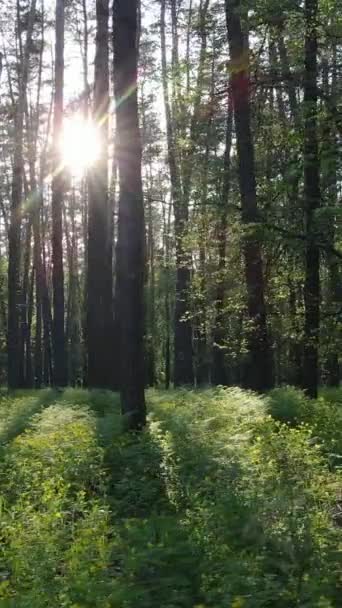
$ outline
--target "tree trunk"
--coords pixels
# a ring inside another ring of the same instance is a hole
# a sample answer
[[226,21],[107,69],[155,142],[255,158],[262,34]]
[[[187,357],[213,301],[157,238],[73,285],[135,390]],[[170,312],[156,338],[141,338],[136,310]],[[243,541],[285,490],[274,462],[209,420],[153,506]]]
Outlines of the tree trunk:
[[[190,268],[185,264],[183,246],[183,233],[188,220],[188,209],[183,206],[182,195],[181,178],[177,158],[174,118],[172,117],[168,86],[165,23],[165,0],[161,0],[161,16],[160,20],[161,42],[162,76],[165,113],[166,117],[168,158],[171,187],[171,195],[175,217],[176,255],[176,299],[174,317],[174,382],[176,386],[182,384],[192,384],[194,379],[193,370],[192,327],[190,321],[185,319],[189,309],[188,302],[188,294],[190,282]],[[175,16],[173,22],[173,95],[175,112],[178,113],[178,83],[179,75],[175,72],[178,67],[178,39],[176,31]],[[171,9],[175,12],[173,2]]]
[[320,168],[318,146],[317,121],[317,58],[318,46],[317,42],[318,14],[318,5],[317,0],[305,0],[305,19],[306,23],[305,42],[304,106],[304,189],[306,232],[306,248],[304,298],[305,310],[304,340],[303,387],[311,398],[317,398],[319,369],[318,356],[320,320],[320,269],[319,248],[317,244],[317,228],[315,214],[320,205]]
[[[20,330],[20,354],[18,363],[19,367],[19,383],[20,387],[29,388],[28,381],[26,377],[26,361],[27,351],[28,329],[28,311],[29,305],[30,283],[31,255],[32,225],[31,218],[29,217],[26,223],[26,229],[23,262],[23,280],[21,290]],[[25,199],[28,199],[28,190],[25,186]]]
[[87,287],[87,340],[88,362],[88,379],[87,383],[89,387],[109,387],[111,378],[113,325],[112,312],[112,256],[111,231],[108,227],[108,207],[110,203],[108,192],[108,125],[109,91],[108,46],[108,32],[109,4],[108,0],[97,0],[96,6],[97,26],[96,44],[94,105],[93,114],[101,140],[101,156],[89,172],[88,246]]
[[165,369],[164,367],[165,375],[165,388],[169,390],[171,379],[171,326],[170,303],[170,291],[171,287],[170,285],[171,281],[170,272],[170,240],[171,218],[172,204],[170,201],[167,212],[164,205],[163,215],[164,237],[164,250],[163,261],[165,277],[165,291],[164,298],[165,320]]
[[251,131],[251,122],[248,57],[248,50],[242,28],[240,15],[241,5],[240,0],[225,0],[228,37],[230,52],[231,90],[234,112],[238,157],[238,167],[242,212],[242,219],[245,229],[245,234],[243,238],[243,247],[250,327],[248,339],[249,343],[249,360],[246,372],[246,387],[259,391],[265,390],[273,386],[273,376],[272,353],[270,346],[267,326],[264,289],[263,264],[260,241],[253,224],[258,223],[258,216],[253,139]]
[[146,386],[154,386],[156,382],[155,338],[157,329],[156,326],[155,293],[155,248],[153,224],[153,210],[151,198],[149,196],[147,203],[147,253],[148,257],[147,264],[148,268],[147,287],[147,313],[148,311],[146,326],[146,343]]
[[13,163],[11,206],[11,213],[9,231],[9,254],[8,277],[8,385],[10,389],[17,388],[19,380],[19,329],[19,318],[18,301],[20,290],[21,229],[21,205],[22,199],[24,163],[23,158],[23,130],[26,89],[28,80],[30,51],[36,11],[36,0],[32,0],[30,8],[26,38],[25,49],[22,49],[20,5],[17,1],[17,22],[20,52],[19,63],[20,67],[18,75],[19,89],[18,99],[15,110],[15,133]]
[[144,214],[141,169],[141,160],[142,154],[138,118],[137,77],[138,50],[137,45],[138,22],[137,24],[138,0],[114,0],[113,14],[114,20],[113,34],[114,54],[114,82],[116,105],[117,137],[116,144],[120,187],[118,244],[117,253],[117,295],[119,332],[120,336],[119,345],[121,357],[121,401],[122,411],[126,418],[128,427],[133,430],[141,428],[145,424],[146,412],[144,389],[144,265],[145,261],[144,250],[145,237],[144,230]]
[[78,261],[78,252],[77,231],[75,217],[75,210],[76,200],[74,188],[68,209],[69,221],[65,209],[64,216],[64,222],[66,234],[72,235],[67,240],[68,275],[69,279],[68,286],[67,316],[66,327],[66,341],[68,349],[68,361],[69,367],[68,371],[69,385],[74,386],[79,385],[82,377],[81,334],[81,326],[80,303],[81,302],[77,263]]
[[34,279],[35,271],[33,266],[31,273],[29,289],[28,297],[27,310],[27,323],[25,341],[25,384],[27,388],[33,388],[34,386],[33,370],[32,361],[31,337],[34,297]]
[[[198,235],[199,239],[198,245],[199,253],[199,294],[198,311],[196,315],[197,321],[197,340],[196,385],[199,386],[208,384],[210,380],[210,373],[208,343],[208,313],[209,295],[207,287],[207,283],[208,223],[207,204],[209,176],[209,165],[211,157],[213,134],[213,110],[215,102],[215,65],[216,55],[214,49],[212,50],[210,92],[208,102],[209,112],[203,162],[201,168],[199,211],[198,209],[199,233]],[[205,22],[202,27],[205,28]]]
[[[338,170],[339,146],[336,125],[329,111],[329,102],[336,106],[338,95],[337,54],[336,39],[332,40],[332,67],[331,88],[329,81],[328,63],[326,64],[323,79],[327,115],[322,136],[323,141],[321,150],[322,168],[322,188],[327,199],[328,206],[332,208],[327,219],[327,231],[326,238],[331,247],[335,247],[338,206]],[[327,254],[328,278],[327,300],[329,317],[327,326],[329,341],[326,365],[327,377],[327,385],[335,387],[340,385],[340,374],[339,351],[338,345],[341,332],[339,325],[339,311],[342,301],[342,282],[341,265],[335,255]]]
[[54,169],[52,183],[52,270],[53,292],[53,342],[54,364],[54,383],[58,386],[65,386],[67,382],[67,354],[65,340],[64,315],[64,281],[63,248],[62,208],[65,186],[64,173],[61,166],[62,161],[58,143],[63,127],[64,68],[64,0],[56,0],[56,34],[55,57],[55,87],[53,133],[54,157]]
[[225,283],[226,258],[227,238],[227,205],[229,196],[231,179],[231,152],[233,121],[233,111],[231,95],[229,93],[228,104],[228,111],[226,127],[224,162],[220,202],[219,219],[217,228],[218,250],[218,281],[216,290],[215,311],[215,318],[213,334],[213,352],[212,381],[214,385],[223,385],[227,384],[227,375],[225,363],[225,351],[224,342],[226,333],[224,326],[224,313]]

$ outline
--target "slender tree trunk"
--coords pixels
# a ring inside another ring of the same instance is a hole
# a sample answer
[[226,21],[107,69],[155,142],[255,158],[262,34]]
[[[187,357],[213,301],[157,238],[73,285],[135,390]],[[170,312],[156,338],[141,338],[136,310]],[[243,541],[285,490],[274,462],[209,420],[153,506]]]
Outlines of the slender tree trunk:
[[34,279],[35,271],[33,266],[31,273],[29,284],[29,288],[27,308],[27,323],[25,341],[25,384],[27,388],[32,388],[34,385],[33,370],[32,359],[31,336],[32,322],[34,303]]
[[242,221],[245,227],[243,246],[250,326],[249,333],[249,360],[246,378],[246,387],[260,391],[270,388],[273,384],[273,376],[272,353],[270,346],[267,325],[264,289],[263,264],[260,241],[252,224],[258,223],[258,216],[253,139],[251,131],[251,118],[249,84],[248,50],[242,28],[240,15],[241,9],[241,0],[226,0],[226,11],[228,39],[230,49],[231,89],[233,103],[238,156],[238,168],[242,210]]
[[[330,214],[327,224],[327,239],[330,245],[334,248],[336,235],[338,199],[338,168],[339,146],[335,123],[329,111],[329,103],[326,102],[326,110],[327,114],[325,127],[322,134],[323,143],[321,151],[321,157],[323,165],[322,176],[322,185],[326,194],[329,207],[334,209]],[[339,326],[338,312],[342,302],[342,269],[338,259],[333,255],[327,253],[328,277],[328,283],[327,296],[329,312],[328,328],[329,344],[326,364],[327,376],[327,385],[335,387],[340,385],[340,368],[338,344],[339,334],[341,330]],[[323,80],[324,90],[326,100],[330,98],[333,105],[335,105],[338,97],[337,56],[337,42],[333,38],[332,49],[332,67],[331,90],[329,81],[328,66],[327,64]]]
[[305,307],[303,380],[303,387],[311,398],[316,398],[318,389],[319,364],[318,358],[320,319],[320,269],[319,248],[317,244],[317,226],[315,217],[316,211],[320,205],[320,170],[318,146],[317,119],[317,58],[318,48],[317,39],[318,17],[318,5],[317,0],[305,0],[305,20],[306,24],[305,41],[304,109],[304,185],[306,236],[306,247],[304,299]]
[[68,219],[66,211],[64,222],[66,234],[70,235],[67,240],[68,274],[69,278],[68,291],[67,317],[66,330],[66,340],[68,347],[68,358],[69,368],[68,372],[69,382],[72,386],[79,384],[82,377],[81,337],[80,296],[80,289],[77,264],[78,258],[77,233],[75,213],[75,204],[76,202],[74,188],[68,209]]
[[113,33],[114,55],[114,84],[116,104],[117,138],[117,153],[120,187],[118,248],[117,253],[117,295],[120,339],[119,343],[121,358],[121,399],[122,411],[127,420],[127,424],[130,429],[139,429],[145,424],[146,412],[144,389],[144,265],[145,261],[144,250],[145,237],[144,230],[144,214],[141,169],[141,144],[138,119],[137,76],[138,50],[137,45],[138,22],[137,24],[138,0],[114,0],[114,24]]
[[147,203],[147,230],[148,236],[147,240],[148,266],[148,279],[147,284],[148,296],[147,300],[148,310],[148,324],[147,333],[146,356],[146,382],[148,386],[154,386],[156,382],[155,348],[156,326],[155,295],[155,249],[153,223],[153,211],[151,198],[149,196]]
[[22,91],[20,91],[18,104],[15,110],[15,133],[13,166],[12,185],[11,208],[9,231],[9,252],[8,275],[8,385],[11,390],[19,386],[20,374],[18,362],[20,353],[19,322],[19,306],[20,280],[21,235],[21,204],[23,185],[23,104],[21,103]]
[[108,125],[109,91],[108,46],[108,32],[109,4],[108,0],[97,0],[96,6],[97,24],[95,67],[94,113],[94,119],[97,124],[101,142],[101,156],[89,172],[88,246],[87,289],[87,339],[88,361],[88,387],[109,387],[111,382],[111,355],[113,348],[112,340],[113,334],[112,303],[112,249],[110,229],[108,227],[108,207],[110,203],[108,189]]
[[[53,367],[53,334],[52,301],[50,285],[51,281],[51,269],[47,262],[47,255],[51,256],[51,248],[48,247],[49,242],[47,238],[47,207],[44,203],[42,186],[44,173],[43,168],[41,168],[40,185],[41,197],[41,231],[42,269],[44,280],[42,283],[42,307],[43,329],[43,381],[44,385],[54,384]],[[43,159],[41,159],[41,167],[43,166]]]
[[[36,112],[37,116],[35,127],[32,134],[29,139],[29,159],[30,185],[33,198],[32,218],[33,238],[33,258],[35,273],[35,311],[36,315],[34,349],[34,383],[36,388],[40,388],[42,384],[43,362],[42,339],[42,311],[43,279],[40,224],[40,218],[42,195],[42,188],[37,187],[36,171],[37,149],[38,130],[39,126],[41,90],[43,65],[43,57],[45,41],[45,6],[43,0],[42,5],[41,34],[41,43],[39,65],[38,86]],[[48,132],[51,122],[51,103],[48,118]],[[27,113],[27,124],[28,122],[28,111]]]
[[[20,323],[20,354],[18,363],[19,367],[19,385],[22,387],[28,387],[26,375],[26,360],[28,331],[28,311],[29,305],[30,283],[31,253],[32,227],[31,217],[29,217],[26,223],[26,228],[23,265],[23,281],[21,289],[21,300]],[[26,200],[28,196],[28,189],[25,187],[26,193]]]
[[206,140],[203,163],[201,170],[201,188],[199,215],[199,240],[198,244],[199,254],[199,272],[200,276],[199,285],[199,310],[197,314],[197,350],[196,383],[197,386],[209,384],[210,378],[210,373],[208,343],[208,308],[207,269],[208,245],[207,241],[208,229],[207,201],[208,195],[209,169],[213,136],[213,115],[215,88],[215,62],[216,56],[214,48],[212,54],[211,68],[210,93],[208,102],[210,114],[208,118]]
[[[296,386],[302,386],[302,375],[303,367],[302,363],[303,347],[303,343],[298,320],[300,304],[298,290],[292,280],[292,274],[297,272],[296,263],[296,257],[290,251],[289,260],[289,292],[289,309],[293,331],[295,337],[290,340],[289,347],[289,373],[287,381]],[[298,230],[303,230],[303,209],[300,199],[299,192],[300,182],[302,175],[302,164],[300,156],[300,151],[295,148],[290,166],[292,170],[288,173],[288,167],[284,166],[283,177],[284,182],[288,187],[288,217],[290,222],[295,222],[298,226]],[[298,132],[302,129],[298,109],[298,105],[294,80],[290,67],[287,50],[284,40],[282,26],[278,27],[278,45],[282,80],[284,81],[289,104],[290,115],[289,120]],[[278,95],[278,108],[283,124],[286,124],[287,118],[284,106]]]
[[[168,160],[171,185],[171,194],[175,217],[176,255],[176,300],[174,316],[174,382],[176,386],[182,384],[192,384],[194,379],[193,370],[192,328],[190,321],[186,317],[189,308],[188,303],[188,293],[190,282],[190,269],[185,262],[185,254],[183,244],[183,232],[188,219],[188,209],[183,206],[181,179],[177,157],[176,141],[174,119],[172,115],[169,95],[167,71],[166,39],[165,26],[165,12],[166,4],[165,0],[161,0],[161,16],[160,20],[161,42],[162,76],[167,132]],[[176,26],[175,3],[173,2],[171,8],[173,16],[172,24],[173,30],[172,62],[173,70],[173,100],[174,114],[178,114],[179,82],[178,65],[178,38]]]
[[83,68],[84,90],[84,116],[86,120],[88,118],[89,106],[89,101],[90,89],[88,79],[88,49],[89,45],[88,38],[89,38],[88,31],[88,19],[87,0],[82,0],[83,29],[83,41],[84,45],[83,50]]
[[18,74],[19,88],[18,99],[15,110],[15,139],[14,144],[11,209],[9,232],[8,294],[8,387],[12,389],[18,387],[20,366],[18,364],[20,354],[19,349],[19,312],[18,308],[20,289],[21,230],[21,208],[23,185],[23,172],[24,168],[23,155],[23,130],[26,90],[29,71],[29,61],[36,9],[36,0],[31,1],[26,38],[25,49],[22,48],[21,18],[19,1],[17,4],[17,22],[20,52],[19,63],[21,67]]
[[162,73],[164,101],[167,129],[168,162],[169,166],[171,186],[171,195],[173,204],[175,221],[176,257],[176,297],[174,317],[174,382],[176,386],[183,384],[193,384],[194,379],[193,364],[192,329],[191,321],[188,317],[189,310],[190,268],[189,258],[184,246],[184,239],[186,234],[188,221],[188,202],[185,202],[182,191],[182,184],[177,155],[175,124],[175,119],[181,121],[179,103],[180,94],[179,87],[179,67],[176,4],[174,0],[171,4],[172,24],[172,68],[173,78],[172,82],[173,116],[172,116],[168,85],[165,24],[165,11],[166,5],[165,0],[161,0],[161,14],[160,21],[161,43]]
[[226,128],[224,163],[220,200],[219,219],[217,228],[218,248],[218,281],[216,290],[215,311],[215,318],[213,336],[213,364],[211,377],[214,385],[225,385],[227,382],[227,374],[225,362],[225,347],[224,345],[226,332],[224,325],[224,302],[226,290],[225,281],[226,260],[227,238],[227,217],[228,213],[227,206],[230,191],[231,175],[231,154],[233,119],[233,111],[231,95],[229,93],[228,104],[228,110]]
[[290,373],[287,374],[287,381],[294,386],[301,386],[302,368],[302,358],[303,352],[302,343],[300,339],[300,325],[298,317],[299,313],[298,308],[298,304],[300,297],[299,290],[291,275],[295,276],[296,272],[296,266],[294,261],[293,263],[292,272],[290,267],[290,273],[288,282],[289,290],[289,311],[291,322],[291,335],[294,336],[290,339],[289,350],[289,364],[288,368]]
[[34,245],[33,254],[35,271],[36,285],[36,323],[35,342],[34,365],[35,384],[36,388],[40,388],[42,381],[42,306],[45,278],[43,270],[41,247],[40,221],[41,201],[42,196],[40,191],[36,191],[34,200],[33,221],[33,227]]
[[193,11],[192,0],[190,0],[189,4],[188,15],[187,29],[186,44],[186,94],[189,99],[190,96],[190,83],[191,61],[191,31],[192,27]]
[[55,57],[55,87],[53,133],[54,155],[54,170],[52,182],[52,269],[53,291],[53,341],[54,363],[54,383],[58,386],[65,386],[67,382],[67,354],[65,340],[64,313],[64,281],[63,248],[62,208],[65,186],[65,182],[61,156],[58,143],[63,127],[64,68],[64,0],[56,0],[56,34]]
[[[40,356],[42,357],[41,361],[42,367],[42,383],[46,386],[53,383],[52,354],[52,343],[53,325],[51,305],[52,300],[49,289],[49,280],[46,261],[46,246],[48,243],[46,227],[47,221],[43,195],[44,189],[43,184],[46,171],[46,151],[49,139],[53,102],[53,96],[51,100],[45,144],[45,149],[42,150],[40,161],[39,187],[36,204],[33,210],[34,254],[34,261],[36,269],[36,290],[37,304],[37,308],[41,308],[41,312],[37,312],[37,318],[41,313],[42,319],[42,324],[43,342],[41,346],[41,356],[38,351],[38,370],[40,365]],[[37,387],[39,387],[39,375],[37,375],[36,380]],[[42,304],[39,306],[39,299]]]
[[165,375],[165,388],[169,390],[171,379],[171,325],[170,302],[170,285],[171,281],[170,272],[170,238],[171,220],[172,202],[169,202],[167,214],[165,207],[163,212],[164,218],[164,262],[165,284],[164,306],[165,312],[165,369],[164,367]]
[[284,80],[289,102],[290,109],[294,125],[298,128],[300,128],[299,116],[298,109],[298,105],[295,84],[293,75],[291,71],[290,66],[287,49],[284,40],[282,26],[279,26],[278,33],[278,46],[281,68],[283,80]]

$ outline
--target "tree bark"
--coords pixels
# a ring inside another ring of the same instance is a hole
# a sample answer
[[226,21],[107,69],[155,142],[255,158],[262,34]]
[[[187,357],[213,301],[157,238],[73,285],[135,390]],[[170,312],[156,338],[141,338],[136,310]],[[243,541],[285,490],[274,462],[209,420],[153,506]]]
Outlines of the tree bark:
[[101,142],[101,156],[89,172],[88,246],[87,285],[87,340],[88,362],[88,379],[87,383],[89,387],[110,387],[111,373],[111,361],[113,329],[112,306],[112,256],[111,231],[108,225],[108,207],[110,203],[108,189],[108,125],[109,91],[108,40],[109,0],[97,0],[96,7],[97,27],[95,65],[95,81],[93,118],[97,126]]
[[[336,235],[338,199],[338,171],[339,145],[336,126],[329,110],[329,104],[326,100],[326,115],[322,136],[323,141],[321,149],[321,157],[323,165],[322,176],[322,188],[327,199],[328,206],[333,208],[327,223],[327,239],[331,247],[335,246]],[[328,277],[328,283],[327,296],[329,312],[328,331],[329,341],[327,358],[326,362],[327,382],[329,386],[337,387],[340,383],[340,372],[339,351],[338,347],[339,339],[342,334],[337,313],[342,303],[342,268],[336,256],[327,253]],[[332,65],[331,88],[329,80],[329,67],[326,63],[323,78],[323,83],[325,95],[325,99],[336,105],[338,97],[337,52],[336,39],[332,41]]]
[[228,212],[227,207],[230,190],[231,178],[231,155],[233,120],[233,111],[231,95],[229,94],[228,101],[225,143],[225,147],[223,173],[220,200],[219,219],[217,228],[218,248],[218,282],[216,290],[215,311],[215,320],[213,334],[213,352],[212,381],[214,385],[223,385],[227,384],[227,374],[225,362],[225,351],[224,342],[225,338],[224,317],[225,279],[227,239],[227,227],[228,229],[227,216]]
[[64,0],[56,0],[56,33],[55,56],[55,82],[54,115],[53,125],[54,169],[52,183],[52,270],[53,292],[53,342],[54,364],[54,383],[58,386],[65,386],[67,382],[67,354],[65,340],[64,313],[65,304],[64,299],[63,231],[62,220],[62,208],[65,186],[61,155],[58,143],[63,127],[64,67]]
[[18,75],[19,89],[18,99],[16,104],[14,120],[15,131],[12,184],[10,225],[9,230],[9,253],[8,276],[8,332],[7,336],[8,344],[8,385],[10,389],[17,388],[19,381],[20,366],[18,364],[20,354],[19,317],[20,271],[21,247],[21,209],[23,186],[23,173],[24,169],[23,154],[23,131],[26,89],[28,80],[30,51],[36,11],[36,0],[32,0],[29,16],[25,47],[22,49],[20,5],[17,1],[17,22],[20,52],[19,63],[20,67]]
[[138,116],[137,79],[138,47],[137,43],[138,25],[137,21],[138,0],[114,0],[114,21],[113,34],[114,56],[114,83],[116,106],[117,136],[116,143],[120,188],[118,241],[117,254],[117,296],[119,331],[120,337],[119,344],[121,359],[121,407],[129,429],[134,430],[140,429],[146,422],[146,411],[144,389],[144,266],[145,262],[144,247],[145,241],[141,162],[142,155]]
[[318,359],[320,320],[320,261],[319,248],[317,244],[317,228],[315,214],[320,205],[320,169],[318,145],[317,118],[317,62],[318,44],[317,39],[318,17],[318,5],[317,0],[305,0],[305,65],[304,88],[304,193],[305,205],[306,239],[305,277],[304,294],[305,312],[304,335],[303,387],[311,398],[317,398],[318,386],[319,364]]
[[[184,228],[188,220],[188,209],[183,206],[181,178],[177,156],[175,127],[171,109],[168,85],[165,22],[165,14],[166,4],[165,0],[161,0],[161,12],[160,21],[161,43],[162,75],[163,90],[167,132],[168,162],[170,175],[171,189],[171,195],[175,217],[176,259],[176,299],[174,315],[174,382],[176,386],[182,384],[192,384],[194,379],[193,368],[192,329],[190,321],[185,319],[188,309],[188,293],[190,282],[190,268],[185,264],[183,242],[183,236]],[[173,1],[171,8],[173,17],[172,21],[173,41],[172,49],[173,85],[173,101],[174,113],[178,115],[179,80],[178,67],[178,39],[175,6]]]
[[248,338],[249,344],[249,358],[245,381],[246,387],[259,391],[269,389],[273,384],[272,352],[270,347],[266,315],[264,288],[263,263],[260,240],[253,225],[258,224],[258,215],[253,138],[251,130],[251,120],[249,78],[249,66],[248,51],[240,17],[241,4],[240,0],[225,0],[228,39],[230,51],[231,90],[234,112],[238,157],[238,167],[242,212],[242,219],[245,229],[245,234],[243,238],[243,249],[247,290],[248,310],[250,325]]

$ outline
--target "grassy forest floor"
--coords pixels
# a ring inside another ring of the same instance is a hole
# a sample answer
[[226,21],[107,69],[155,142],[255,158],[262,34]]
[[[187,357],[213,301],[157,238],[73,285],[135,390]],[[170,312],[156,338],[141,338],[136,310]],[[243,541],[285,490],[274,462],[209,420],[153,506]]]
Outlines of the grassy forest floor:
[[324,391],[317,402],[309,402],[295,389],[277,389],[264,399],[238,389],[193,391],[148,392],[149,424],[141,436],[132,437],[122,432],[118,397],[110,393],[69,389],[59,394],[52,391],[22,392],[11,398],[3,394],[0,404],[0,520],[0,607],[33,608],[191,608],[342,607],[342,391]]

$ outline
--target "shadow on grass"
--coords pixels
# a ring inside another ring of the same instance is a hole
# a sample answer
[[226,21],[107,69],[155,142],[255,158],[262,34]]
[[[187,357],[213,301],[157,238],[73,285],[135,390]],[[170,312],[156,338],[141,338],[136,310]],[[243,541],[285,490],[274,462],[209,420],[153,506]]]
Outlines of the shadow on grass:
[[[144,432],[134,435],[121,433],[120,426],[111,427],[111,442],[106,439],[105,465],[108,482],[108,502],[112,514],[113,536],[113,574],[118,577],[123,590],[127,607],[152,608],[186,608],[197,605],[207,604],[208,597],[203,590],[203,579],[208,575],[207,568],[215,565],[205,553],[200,536],[201,518],[208,515],[210,532],[218,547],[228,539],[241,549],[241,544],[247,547],[250,541],[250,529],[245,526],[249,519],[244,506],[231,494],[228,506],[215,488],[220,476],[226,475],[226,480],[229,484],[227,472],[220,469],[214,447],[204,444],[197,439],[190,421],[185,417],[175,415],[175,411],[165,412],[162,406],[151,418]],[[110,413],[105,412],[99,424],[100,441],[103,436],[102,428],[113,420]],[[226,510],[221,519],[221,526],[217,527],[213,518],[218,516],[218,509]],[[230,474],[236,477],[239,461],[235,459]],[[229,562],[224,562],[224,567],[229,568]],[[117,408],[113,416],[119,415]],[[226,529],[227,520],[231,527]],[[208,550],[208,538],[205,543]]]
[[38,414],[57,400],[58,394],[54,389],[44,389],[39,391],[27,390],[16,391],[9,395],[8,393],[2,395],[0,401],[0,445],[5,444],[13,440],[25,431],[34,415]]

